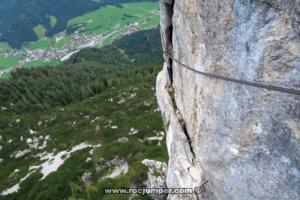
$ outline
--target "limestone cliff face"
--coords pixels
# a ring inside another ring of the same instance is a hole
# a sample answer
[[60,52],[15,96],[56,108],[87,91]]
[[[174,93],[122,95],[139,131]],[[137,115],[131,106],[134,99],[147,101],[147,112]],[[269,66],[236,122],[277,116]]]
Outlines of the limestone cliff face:
[[[163,71],[157,76],[157,96],[165,124],[169,157],[167,176],[167,187],[200,187],[201,194],[180,195],[169,195],[168,199],[203,199],[226,200],[295,200],[300,199],[300,96],[235,84],[202,76],[182,67],[166,57]],[[224,74],[234,78],[266,83],[289,88],[300,89],[300,0],[160,0],[161,8],[161,23],[162,35],[165,49],[173,49],[174,57],[197,70],[213,73]]]

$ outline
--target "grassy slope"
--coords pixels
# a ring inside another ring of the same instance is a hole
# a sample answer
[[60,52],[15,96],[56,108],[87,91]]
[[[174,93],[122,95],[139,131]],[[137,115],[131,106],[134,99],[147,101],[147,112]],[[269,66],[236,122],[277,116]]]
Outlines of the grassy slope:
[[0,69],[3,68],[9,68],[17,65],[17,64],[21,59],[23,57],[19,56],[0,56]]
[[10,78],[10,73],[8,72],[6,72],[2,74],[1,79],[6,80]]
[[6,42],[0,42],[0,49],[6,51],[12,50],[11,46]]
[[56,25],[57,23],[57,18],[56,17],[51,15],[50,18],[50,24],[53,29]]
[[[101,8],[97,10],[75,18],[68,21],[68,27],[77,26],[82,26],[85,32],[90,32],[98,34],[102,34],[109,33],[111,34],[104,43],[104,45],[111,44],[114,38],[121,33],[125,32],[129,29],[126,26],[131,23],[141,22],[141,20],[146,19],[150,21],[144,24],[139,24],[140,27],[147,28],[153,25],[159,25],[159,16],[152,15],[151,11],[160,9],[157,2],[140,2],[138,3],[130,3],[122,4],[123,7],[107,6],[105,8]],[[115,26],[120,26],[118,30],[114,30]]]
[[65,35],[67,36],[64,36],[61,40],[54,44],[54,47],[57,48],[61,48],[71,40],[71,37],[69,35]]
[[140,2],[142,3],[131,3],[123,4],[123,8],[112,6],[106,6],[105,8],[101,8],[97,10],[78,17],[68,21],[68,26],[72,26],[82,24],[84,24],[85,31],[99,33],[103,33],[111,29],[116,25],[120,23],[122,25],[126,25],[137,21],[153,15],[149,12],[152,10],[156,10],[159,8],[158,3]]
[[34,31],[36,35],[39,39],[42,39],[45,35],[47,31],[47,29],[42,25],[38,25],[32,29],[34,30]]
[[26,66],[27,68],[38,67],[51,66],[60,64],[62,62],[59,60],[53,60],[49,61],[41,60],[35,60],[37,61],[33,61],[26,64]]
[[49,44],[51,43],[51,39],[49,38],[44,38],[40,39],[34,42],[29,43],[26,45],[25,46],[26,48],[33,49],[44,49],[48,48]]

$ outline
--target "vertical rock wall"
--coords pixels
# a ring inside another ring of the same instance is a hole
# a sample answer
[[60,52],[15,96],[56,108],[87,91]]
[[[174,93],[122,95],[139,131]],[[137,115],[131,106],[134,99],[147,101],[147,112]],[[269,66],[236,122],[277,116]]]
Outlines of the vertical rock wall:
[[[167,184],[168,188],[179,187],[201,187],[202,194],[184,195],[169,195],[169,199],[205,199],[228,200],[295,200],[300,199],[300,96],[240,85],[210,78],[204,77],[184,68],[166,57],[163,71],[157,76],[157,96],[166,128],[169,159],[167,178]],[[289,88],[300,89],[300,0],[160,0],[161,8],[161,22],[162,36],[165,50],[173,49],[174,57],[197,70],[213,73],[224,74],[234,78],[266,83]]]

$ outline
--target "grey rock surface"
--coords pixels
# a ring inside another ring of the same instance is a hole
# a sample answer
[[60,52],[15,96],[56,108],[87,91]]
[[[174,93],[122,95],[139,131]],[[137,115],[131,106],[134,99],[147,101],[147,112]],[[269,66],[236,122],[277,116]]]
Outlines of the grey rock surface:
[[[145,183],[147,188],[149,189],[153,188],[160,189],[165,189],[166,187],[166,171],[167,167],[166,163],[153,160],[146,159],[141,162],[148,168],[148,178],[146,182]],[[149,194],[150,197],[155,200],[162,200],[166,199],[167,194],[161,193],[163,194]]]
[[[166,57],[163,71],[157,76],[157,98],[165,124],[169,159],[167,174],[167,187],[202,187],[201,194],[187,195],[168,195],[169,199],[263,200],[295,200],[300,199],[300,96],[231,83],[202,76],[182,67]],[[300,89],[300,0],[295,0],[161,0],[161,24],[162,36],[165,50],[173,49],[173,56],[181,62],[201,71],[226,75],[233,78],[265,83],[289,88]]]
[[81,179],[83,183],[87,184],[91,184],[92,182],[92,172],[86,172],[82,175]]
[[122,138],[118,138],[118,142],[121,143],[126,143],[130,140],[126,137],[120,137]]

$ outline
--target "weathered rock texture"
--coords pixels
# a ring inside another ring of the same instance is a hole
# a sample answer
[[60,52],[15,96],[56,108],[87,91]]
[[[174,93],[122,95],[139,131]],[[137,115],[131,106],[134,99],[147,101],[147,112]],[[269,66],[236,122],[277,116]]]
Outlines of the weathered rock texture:
[[[145,182],[146,187],[149,188],[153,188],[166,189],[166,172],[167,166],[165,163],[153,160],[146,159],[141,162],[148,168],[148,178]],[[157,200],[162,200],[166,199],[167,194],[162,194],[148,194],[152,199]]]
[[[205,77],[183,68],[177,63],[172,61],[166,57],[164,69],[157,77],[157,96],[165,124],[169,157],[167,177],[167,187],[201,187],[202,194],[186,195],[169,195],[168,199],[205,199],[228,200],[295,200],[300,199],[300,96],[250,87]],[[300,0],[161,0],[161,26],[164,45],[165,50],[173,48],[174,57],[186,64],[198,70],[213,73],[224,74],[233,78],[257,81],[289,88],[300,89]]]

